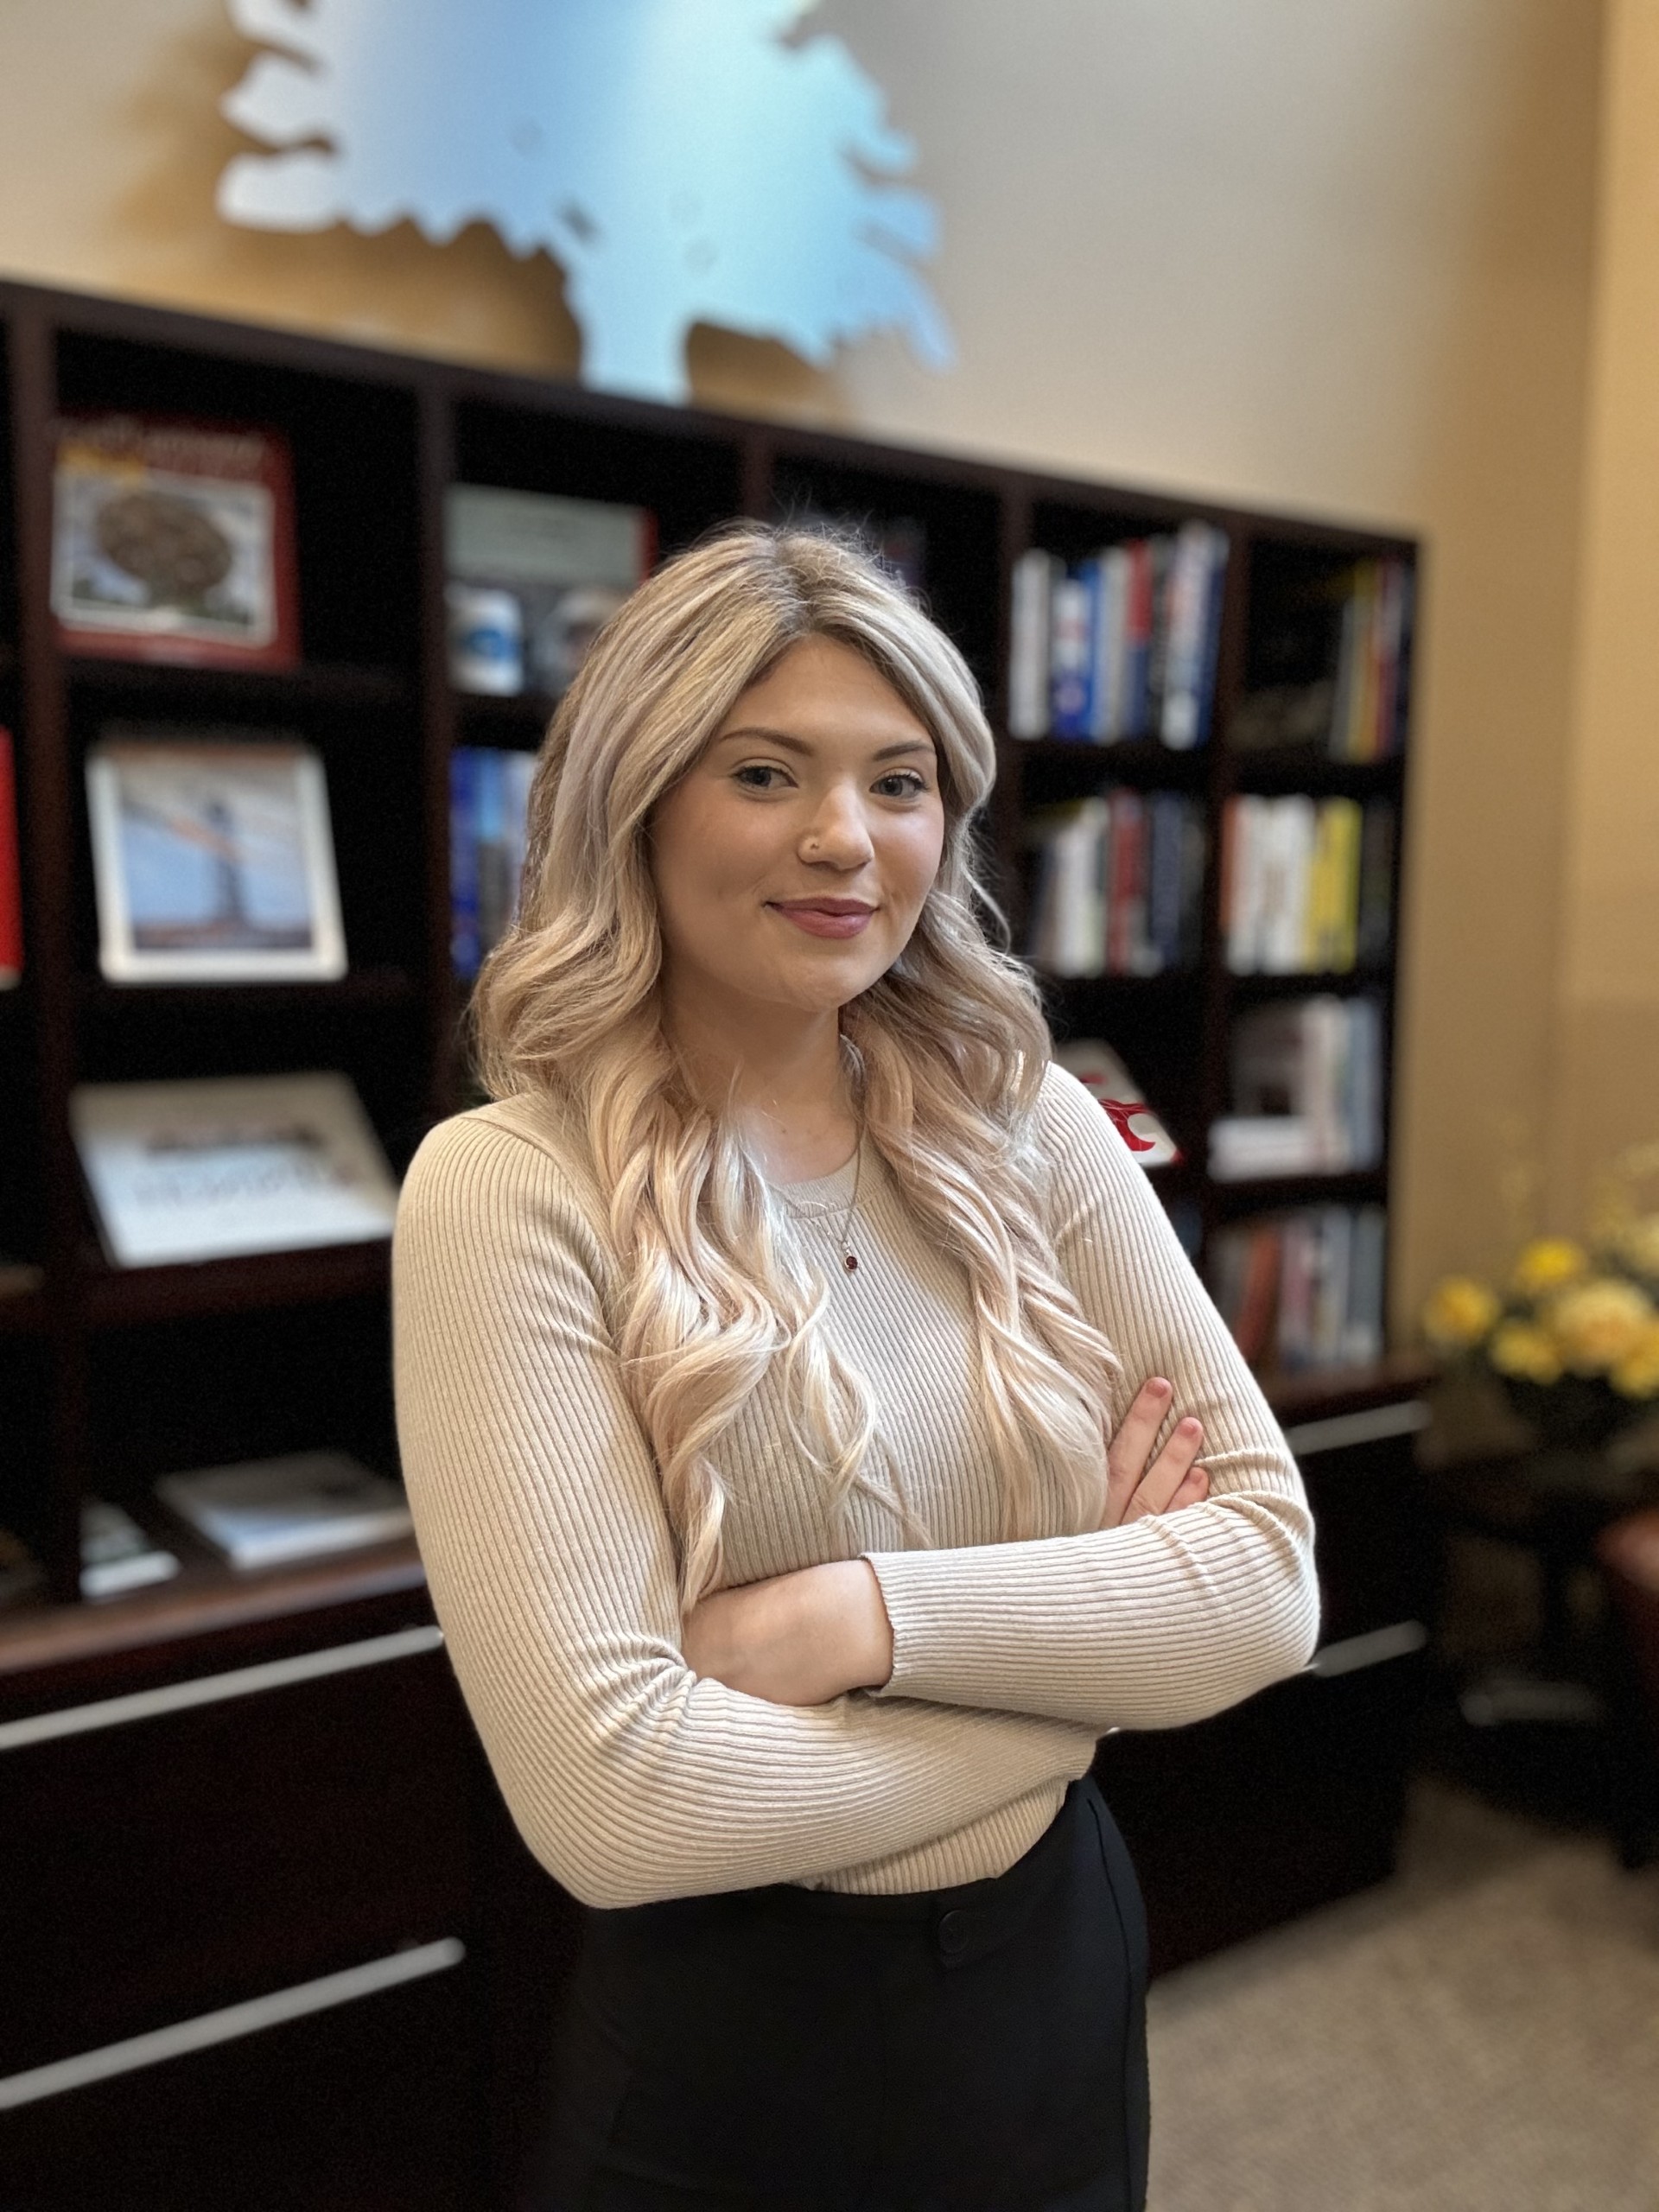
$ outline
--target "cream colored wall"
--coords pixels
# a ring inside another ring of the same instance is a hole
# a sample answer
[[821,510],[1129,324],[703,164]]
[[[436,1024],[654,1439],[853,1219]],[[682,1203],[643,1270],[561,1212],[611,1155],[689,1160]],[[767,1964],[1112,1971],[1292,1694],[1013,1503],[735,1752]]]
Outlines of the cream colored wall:
[[1659,1140],[1659,6],[1650,0],[1614,0],[1610,13],[1584,518],[1580,646],[1570,772],[1572,795],[1563,892],[1558,1071],[1551,1151],[1551,1200],[1561,1218],[1573,1219],[1598,1165],[1622,1146]]
[[[1421,531],[1429,556],[1416,747],[1402,1090],[1401,1290],[1406,1301],[1440,1268],[1489,1256],[1503,1236],[1495,1159],[1503,1115],[1543,1100],[1551,1065],[1593,212],[1601,10],[1594,0],[823,0],[817,21],[841,32],[890,92],[894,120],[917,136],[947,230],[936,277],[962,350],[952,376],[928,376],[894,343],[875,340],[817,374],[773,346],[700,331],[690,350],[698,396],[715,404],[843,423],[902,441],[967,448]],[[577,340],[548,263],[517,264],[482,230],[439,250],[413,236],[279,238],[230,232],[213,215],[213,185],[238,139],[215,110],[247,56],[212,0],[11,0],[0,12],[0,266],[16,274],[559,372],[575,365]]]

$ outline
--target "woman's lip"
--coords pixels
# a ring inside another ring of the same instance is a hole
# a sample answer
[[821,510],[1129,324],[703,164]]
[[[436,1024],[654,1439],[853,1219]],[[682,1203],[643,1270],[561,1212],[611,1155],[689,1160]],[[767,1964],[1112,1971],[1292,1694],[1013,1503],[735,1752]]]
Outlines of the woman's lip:
[[850,938],[862,932],[871,919],[875,909],[861,904],[840,901],[771,902],[774,910],[807,933],[824,938]]

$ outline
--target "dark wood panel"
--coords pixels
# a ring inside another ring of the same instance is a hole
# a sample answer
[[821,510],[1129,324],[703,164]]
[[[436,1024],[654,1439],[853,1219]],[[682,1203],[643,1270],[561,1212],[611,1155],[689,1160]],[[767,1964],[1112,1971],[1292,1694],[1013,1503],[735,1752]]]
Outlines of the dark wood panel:
[[212,2049],[0,2114],[0,2212],[479,2212],[492,2201],[480,2187],[476,2081],[472,2058],[473,1980],[463,1967]]
[[0,2010],[0,2075],[29,2069],[447,1934],[466,1922],[471,1897],[464,1761],[467,1725],[442,1653],[391,1661],[0,1754],[10,1813],[0,1830],[0,1954],[6,1961],[7,2005]]

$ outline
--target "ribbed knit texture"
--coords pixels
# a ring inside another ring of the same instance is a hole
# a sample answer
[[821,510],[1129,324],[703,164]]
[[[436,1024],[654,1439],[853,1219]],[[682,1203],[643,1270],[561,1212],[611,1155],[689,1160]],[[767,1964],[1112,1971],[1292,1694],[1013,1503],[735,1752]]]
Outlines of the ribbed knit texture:
[[398,1434],[419,1542],[454,1668],[505,1799],[531,1851],[580,1899],[607,1907],[789,1880],[876,1894],[931,1889],[1001,1872],[1038,1838],[1108,1728],[1174,1726],[1216,1712],[1304,1663],[1317,1627],[1310,1520],[1300,1480],[1271,1414],[1116,1128],[1072,1077],[1050,1070],[1040,1110],[1051,1236],[1064,1274],[1123,1361],[1114,1420],[1151,1373],[1174,1382],[1174,1410],[1202,1418],[1212,1496],[1206,1504],[1086,1535],[1001,1542],[1001,1491],[980,1404],[965,1274],[929,1244],[874,1148],[866,1149],[851,1238],[859,1269],[843,1274],[839,1243],[854,1170],[784,1193],[832,1288],[829,1327],[875,1392],[884,1471],[930,1532],[919,1550],[880,1501],[855,1496],[845,1534],[823,1510],[821,1479],[792,1447],[775,1381],[753,1394],[725,1442],[727,1580],[740,1585],[861,1550],[878,1573],[895,1632],[895,1672],[886,1688],[808,1709],[779,1707],[691,1675],[681,1656],[675,1556],[648,1446],[627,1402],[614,1347],[619,1273],[583,1146],[546,1103],[526,1096],[454,1118],[425,1139],[405,1179],[394,1246],[394,1328]]

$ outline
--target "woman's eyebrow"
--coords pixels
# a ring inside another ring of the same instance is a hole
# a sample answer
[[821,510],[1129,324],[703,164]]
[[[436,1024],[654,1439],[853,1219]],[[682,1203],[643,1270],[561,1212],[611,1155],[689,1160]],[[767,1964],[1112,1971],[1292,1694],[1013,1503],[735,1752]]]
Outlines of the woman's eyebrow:
[[[741,739],[762,739],[803,757],[810,757],[815,749],[810,743],[783,731],[766,726],[746,726],[720,733],[715,742],[722,743]],[[870,758],[879,762],[915,752],[935,755],[937,748],[931,738],[924,735],[895,742],[878,749]]]

